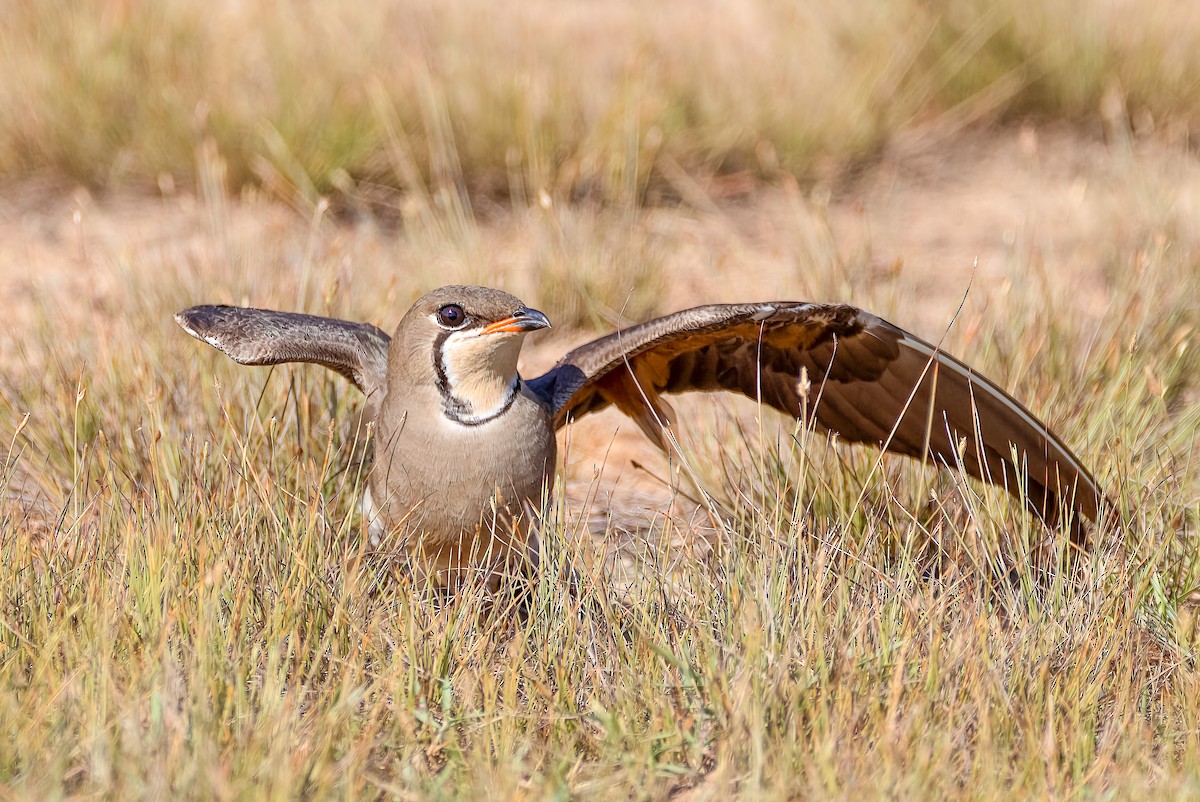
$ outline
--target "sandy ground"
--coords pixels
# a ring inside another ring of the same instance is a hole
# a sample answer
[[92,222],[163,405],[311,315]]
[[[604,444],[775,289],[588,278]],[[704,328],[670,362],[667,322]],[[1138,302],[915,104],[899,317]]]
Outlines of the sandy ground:
[[[989,301],[1024,281],[1037,282],[1047,295],[1067,298],[1078,312],[1099,318],[1109,306],[1116,250],[1165,219],[1175,221],[1175,236],[1186,246],[1200,238],[1200,161],[1185,153],[1149,146],[1114,148],[1075,132],[1027,127],[940,143],[915,143],[839,187],[755,187],[729,194],[729,181],[707,185],[680,177],[683,206],[643,211],[629,224],[639,248],[651,252],[664,279],[657,307],[663,312],[704,302],[773,299],[842,300],[861,304],[928,338],[937,339],[963,302],[962,326],[988,318]],[[390,328],[415,295],[442,282],[476,281],[500,284],[555,317],[555,309],[537,297],[537,271],[546,251],[547,214],[560,214],[549,228],[562,236],[563,219],[583,212],[536,209],[497,215],[462,238],[411,237],[368,224],[312,223],[310,216],[263,198],[105,197],[27,183],[0,192],[0,294],[5,306],[0,336],[0,369],[12,377],[41,370],[107,321],[123,315],[143,285],[151,296],[170,283],[169,303],[227,302],[290,308],[327,308]],[[575,430],[566,471],[572,498],[583,500],[606,455],[597,515],[604,519],[616,494],[623,515],[657,514],[668,508],[671,494],[633,463],[639,461],[666,475],[662,461],[627,421],[607,412]],[[559,330],[530,343],[523,367],[528,375],[548,366],[565,347],[594,335]],[[160,329],[128,336],[164,339],[177,358],[196,359],[199,352],[165,319]],[[62,336],[57,355],[44,352],[45,337],[30,332],[48,320]],[[609,241],[603,230],[585,228],[584,240]],[[7,438],[18,421],[0,421]]]
[[[921,299],[897,321],[914,328],[942,326],[963,296],[974,272],[973,295],[985,295],[1015,278],[1014,264],[1034,257],[1045,264],[1051,286],[1072,287],[1073,299],[1097,315],[1107,303],[1105,264],[1118,236],[1138,237],[1141,223],[1171,215],[1181,221],[1176,233],[1190,245],[1200,234],[1200,159],[1153,145],[1119,149],[1072,131],[1024,128],[908,149],[910,153],[887,156],[856,179],[837,186],[764,188],[748,182],[727,201],[723,182],[689,183],[685,200],[706,199],[694,205],[646,210],[638,222],[674,250],[663,262],[670,276],[661,304],[663,310],[719,300],[805,297],[844,300],[863,288],[896,283],[904,297]],[[215,227],[223,237],[268,239],[307,234],[311,221],[283,204],[230,199],[218,209],[192,195],[94,197],[85,190],[33,182],[0,189],[0,293],[6,312],[0,342],[6,360],[40,305],[74,317],[98,307],[120,306],[127,266],[149,255],[179,273],[197,270],[226,244],[212,241]],[[537,269],[528,257],[529,222],[519,215],[499,215],[478,229],[479,251],[497,259],[496,282],[514,284],[514,276]],[[323,225],[324,249],[345,249],[345,239],[361,240],[386,260],[398,237],[373,227]],[[845,276],[841,286],[826,286],[829,270],[812,270],[807,262],[828,262],[834,254],[849,270],[864,265],[869,269]],[[195,288],[230,301],[230,288],[196,275]],[[407,298],[428,285],[427,281],[399,293]],[[454,268],[446,279],[462,280]]]

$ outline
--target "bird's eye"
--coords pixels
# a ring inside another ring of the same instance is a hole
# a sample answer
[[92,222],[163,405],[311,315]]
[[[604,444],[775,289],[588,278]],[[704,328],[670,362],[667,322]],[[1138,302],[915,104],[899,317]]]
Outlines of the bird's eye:
[[441,324],[450,328],[457,328],[464,324],[466,320],[466,315],[462,307],[456,304],[449,304],[441,308],[438,312],[438,319]]

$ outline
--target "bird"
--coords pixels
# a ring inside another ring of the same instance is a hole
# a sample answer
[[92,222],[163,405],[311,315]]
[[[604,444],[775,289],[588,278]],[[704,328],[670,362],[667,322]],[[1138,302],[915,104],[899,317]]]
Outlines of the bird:
[[372,544],[392,535],[411,575],[440,589],[454,588],[473,572],[494,577],[516,565],[537,566],[538,518],[548,501],[556,466],[556,431],[587,414],[612,406],[631,418],[654,443],[666,452],[677,416],[664,395],[729,390],[776,409],[842,441],[865,444],[955,470],[1008,490],[1051,527],[1067,527],[1073,547],[1086,547],[1088,521],[1095,522],[1110,503],[1087,468],[1065,443],[1021,403],[973,368],[913,334],[860,308],[846,304],[792,301],[702,305],[625,327],[568,351],[543,375],[526,379],[518,373],[518,358],[527,335],[552,327],[548,317],[504,290],[453,284],[427,292],[412,305],[390,336],[372,324],[297,313],[217,305],[195,306],[178,312],[174,319],[188,333],[244,365],[316,363],[341,374],[366,395],[364,418],[373,428],[374,454],[362,501],[362,513]]

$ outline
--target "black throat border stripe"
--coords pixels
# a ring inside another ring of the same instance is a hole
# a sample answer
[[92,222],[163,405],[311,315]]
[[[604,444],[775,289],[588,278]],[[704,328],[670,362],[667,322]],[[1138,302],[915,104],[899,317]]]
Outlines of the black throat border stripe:
[[495,413],[482,417],[476,416],[472,404],[454,395],[451,388],[444,360],[444,345],[453,331],[444,331],[435,338],[432,354],[432,359],[437,377],[437,386],[442,399],[443,412],[447,418],[461,425],[470,427],[482,425],[498,419],[512,407],[519,393],[522,381],[518,375],[504,403]]

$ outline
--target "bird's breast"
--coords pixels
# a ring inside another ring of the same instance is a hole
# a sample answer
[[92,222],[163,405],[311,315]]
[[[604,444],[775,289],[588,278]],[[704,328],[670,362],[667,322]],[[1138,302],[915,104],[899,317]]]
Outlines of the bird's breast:
[[519,519],[527,519],[530,506],[536,510],[553,476],[556,454],[553,425],[548,410],[523,391],[503,414],[483,424],[466,425],[444,416],[438,393],[410,393],[403,404],[385,402],[376,437],[376,456],[369,483],[369,498],[364,498],[364,514],[368,503],[374,508],[372,535],[401,532],[439,541],[459,541],[483,527],[507,527]]

